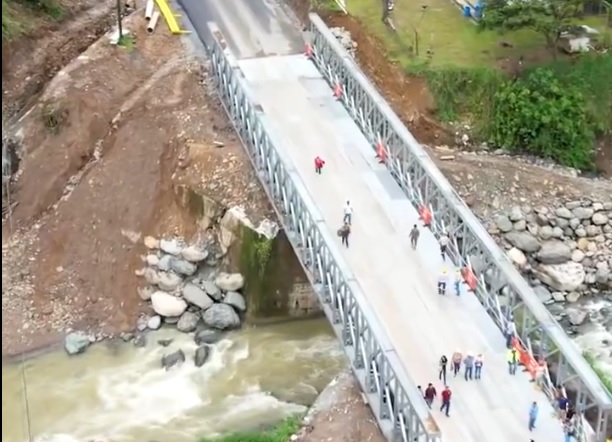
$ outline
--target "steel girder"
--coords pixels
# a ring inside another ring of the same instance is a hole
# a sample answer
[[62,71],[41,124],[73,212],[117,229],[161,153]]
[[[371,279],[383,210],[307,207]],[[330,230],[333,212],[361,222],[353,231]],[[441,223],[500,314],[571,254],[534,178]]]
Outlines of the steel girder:
[[481,303],[500,329],[504,330],[510,318],[514,319],[522,343],[538,361],[545,360],[551,372],[539,377],[538,384],[554,403],[555,387],[564,387],[573,399],[578,413],[586,414],[589,425],[581,426],[582,440],[591,440],[594,432],[596,442],[605,442],[606,428],[612,411],[612,398],[581,353],[538,299],[531,288],[444,177],[429,156],[403,124],[317,14],[310,14],[310,40],[311,58],[333,89],[341,91],[340,98],[348,111],[371,143],[374,155],[377,143],[384,145],[386,166],[416,208],[426,206],[433,215],[432,231],[439,237],[443,232],[451,239],[450,254],[456,266],[472,268],[479,282],[475,292]]
[[321,226],[323,219],[294,169],[288,166],[275,146],[274,135],[269,128],[266,117],[253,103],[248,92],[248,85],[239,72],[235,58],[227,49],[221,33],[212,22],[210,26],[215,41],[209,49],[213,73],[221,100],[237,132],[270,199],[273,203],[291,244],[319,298],[324,310],[345,350],[354,371],[383,432],[391,440],[430,442],[441,442],[439,431],[414,383],[408,377],[383,328],[372,312],[365,308],[365,297],[350,272],[327,229]]

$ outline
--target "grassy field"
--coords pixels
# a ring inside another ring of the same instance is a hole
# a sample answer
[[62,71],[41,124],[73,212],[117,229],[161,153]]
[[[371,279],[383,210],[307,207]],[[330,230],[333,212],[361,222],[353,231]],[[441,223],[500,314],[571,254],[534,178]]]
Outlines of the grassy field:
[[[429,62],[432,67],[440,66],[471,67],[490,66],[504,59],[516,59],[520,56],[543,58],[549,57],[544,48],[544,39],[537,34],[529,30],[503,35],[497,33],[480,31],[473,22],[463,17],[459,8],[450,0],[429,0],[425,2],[404,1],[398,2],[392,16],[398,34],[394,37],[381,21],[380,1],[376,0],[348,0],[349,13],[360,20],[373,34],[384,41],[391,59],[407,67],[412,64],[427,61],[427,49],[433,51]],[[603,18],[588,18],[583,22],[601,30],[606,30]],[[414,57],[410,49],[414,46],[415,32],[419,34],[419,57]],[[424,13],[422,5],[428,5]]]

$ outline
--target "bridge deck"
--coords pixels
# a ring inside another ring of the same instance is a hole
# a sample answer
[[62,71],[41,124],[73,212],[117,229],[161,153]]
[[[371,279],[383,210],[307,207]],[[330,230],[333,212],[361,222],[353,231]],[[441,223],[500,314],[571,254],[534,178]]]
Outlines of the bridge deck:
[[[384,167],[376,162],[367,141],[341,105],[333,100],[331,91],[313,64],[300,55],[241,60],[239,65],[249,84],[254,98],[262,107],[280,143],[284,157],[291,161],[320,210],[330,231],[335,232],[341,224],[344,201],[350,200],[355,211],[349,249],[342,249],[342,255],[354,273],[376,315],[384,325],[399,356],[412,379],[423,386],[432,381],[440,391],[442,385],[437,379],[437,361],[442,354],[450,355],[455,350],[483,353],[485,357],[482,381],[466,381],[460,377],[448,380],[453,393],[450,419],[433,409],[445,442],[527,442],[532,438],[538,442],[562,440],[562,430],[543,394],[535,389],[525,374],[508,375],[503,338],[473,295],[468,294],[439,296],[436,291],[437,276],[442,263],[435,237],[423,229],[417,252],[411,251],[408,242],[408,232],[417,219],[417,214]],[[539,403],[540,411],[536,430],[530,434],[527,428],[528,409],[534,399]],[[313,169],[313,157],[320,154],[327,162],[322,176],[316,175]]]

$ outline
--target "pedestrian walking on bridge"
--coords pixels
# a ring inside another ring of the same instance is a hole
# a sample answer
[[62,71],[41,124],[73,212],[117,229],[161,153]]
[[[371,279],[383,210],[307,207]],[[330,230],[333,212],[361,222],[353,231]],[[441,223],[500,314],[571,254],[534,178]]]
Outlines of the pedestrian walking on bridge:
[[484,358],[482,354],[478,354],[474,362],[474,378],[477,380],[481,379],[482,368],[484,362]]
[[440,411],[444,412],[447,417],[449,416],[450,406],[452,393],[449,387],[445,385],[445,389],[444,389],[441,394],[442,400],[442,404],[440,408]]
[[529,422],[528,426],[529,430],[530,431],[534,430],[539,411],[539,408],[536,402],[534,401],[531,406],[529,410]]
[[418,241],[420,234],[417,224],[414,224],[409,236],[410,238],[411,246],[413,250],[416,249]]
[[437,395],[437,392],[435,388],[432,383],[429,383],[424,393],[424,398],[426,403],[430,409],[431,409],[433,401]]
[[343,245],[347,248],[349,247],[349,237],[351,232],[351,228],[349,224],[345,223],[338,231],[338,235],[340,236],[342,244]]
[[442,355],[439,362],[439,380],[441,380],[445,385],[447,382],[447,368],[448,360],[446,356]]
[[468,380],[472,380],[473,378],[473,373],[475,360],[474,355],[470,352],[468,352],[465,357],[463,362],[464,364],[464,377],[466,381]]
[[453,354],[451,359],[454,377],[456,377],[460,370],[461,364],[463,357],[462,353],[457,350]]
[[444,261],[446,257],[449,240],[448,236],[446,234],[442,234],[442,235],[439,240],[439,243],[441,255]]
[[517,368],[519,360],[519,355],[516,349],[515,348],[511,348],[508,352],[507,357],[508,366],[510,375],[515,375],[516,373]]
[[347,200],[343,210],[344,215],[343,217],[343,221],[344,223],[349,225],[349,227],[352,223],[352,221],[353,209],[350,203],[351,202]]
[[325,164],[325,162],[320,156],[316,156],[314,160],[315,170],[315,171],[317,174],[321,174],[322,172],[322,170]]

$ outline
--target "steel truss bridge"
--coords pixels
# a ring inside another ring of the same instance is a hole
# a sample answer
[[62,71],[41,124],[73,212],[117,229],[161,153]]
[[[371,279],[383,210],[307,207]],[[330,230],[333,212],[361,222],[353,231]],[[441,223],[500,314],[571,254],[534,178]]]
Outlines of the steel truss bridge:
[[[604,442],[611,415],[612,399],[580,352],[537,298],[533,291],[437,168],[434,163],[317,15],[310,14],[309,42],[312,52],[311,61],[329,85],[329,91],[340,88],[342,105],[370,144],[372,157],[377,143],[384,145],[386,153],[384,165],[413,207],[428,207],[434,217],[431,229],[436,238],[445,233],[451,240],[449,255],[453,264],[459,268],[471,266],[479,283],[473,294],[501,333],[512,315],[515,319],[521,342],[539,360],[545,359],[551,369],[538,379],[537,385],[553,403],[556,385],[565,388],[573,399],[580,417],[579,441]],[[255,98],[253,87],[245,76],[239,62],[229,50],[219,29],[209,22],[214,41],[209,47],[214,76],[222,102],[238,134],[300,260],[349,358],[355,373],[383,432],[390,440],[415,441],[466,441],[443,433],[417,389],[417,384],[408,374],[409,370],[393,347],[384,322],[371,311],[367,294],[357,282],[341,252],[335,233],[325,225],[324,218],[316,203],[317,195],[311,195],[295,167],[280,148],[284,142],[272,120]]]

